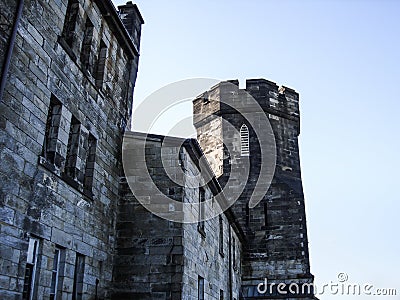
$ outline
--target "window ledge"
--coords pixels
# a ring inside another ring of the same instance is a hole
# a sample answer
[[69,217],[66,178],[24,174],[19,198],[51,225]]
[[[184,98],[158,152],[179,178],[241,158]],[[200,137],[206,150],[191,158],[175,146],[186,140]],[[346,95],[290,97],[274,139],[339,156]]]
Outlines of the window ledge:
[[58,36],[58,42],[67,54],[69,55],[71,59],[75,62],[77,61],[77,57],[76,56],[70,47],[62,36]]
[[83,186],[83,184],[77,181],[65,173],[62,173],[61,175],[61,179],[62,179],[68,184],[75,189],[88,198],[92,201],[93,199],[93,193],[88,189]]
[[48,161],[45,157],[41,156],[39,156],[39,165],[40,165],[55,175],[84,196],[88,200],[93,201],[93,193],[90,189],[85,187],[80,183],[61,171],[61,169],[52,163]]
[[43,166],[45,168],[49,171],[53,173],[54,174],[59,177],[61,176],[61,172],[60,168],[51,162],[47,160],[48,159],[42,156],[39,156],[39,165]]

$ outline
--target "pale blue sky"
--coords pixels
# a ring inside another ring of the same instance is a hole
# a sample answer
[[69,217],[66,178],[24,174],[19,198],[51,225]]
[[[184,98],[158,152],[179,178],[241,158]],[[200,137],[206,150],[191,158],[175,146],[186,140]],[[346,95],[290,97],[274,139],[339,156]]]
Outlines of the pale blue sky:
[[[336,280],[338,272],[346,272],[353,283],[369,283],[378,288],[398,288],[398,296],[386,297],[365,296],[351,297],[321,295],[319,299],[400,299],[400,258],[400,198],[398,176],[400,168],[399,150],[400,72],[400,1],[265,1],[259,0],[237,1],[162,1],[136,0],[146,23],[143,27],[140,63],[134,99],[136,105],[152,92],[169,83],[188,78],[204,77],[224,80],[239,79],[242,87],[246,78],[265,78],[296,89],[300,93],[301,119],[300,152],[306,200],[311,267],[318,286]],[[114,1],[119,5],[125,1]]]

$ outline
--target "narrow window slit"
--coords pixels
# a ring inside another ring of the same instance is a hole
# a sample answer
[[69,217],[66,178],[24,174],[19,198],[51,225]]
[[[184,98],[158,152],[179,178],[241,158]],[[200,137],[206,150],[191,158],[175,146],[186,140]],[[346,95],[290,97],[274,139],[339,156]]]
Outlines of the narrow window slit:
[[241,152],[241,156],[249,156],[249,132],[248,127],[244,124],[243,124],[240,129],[240,136]]

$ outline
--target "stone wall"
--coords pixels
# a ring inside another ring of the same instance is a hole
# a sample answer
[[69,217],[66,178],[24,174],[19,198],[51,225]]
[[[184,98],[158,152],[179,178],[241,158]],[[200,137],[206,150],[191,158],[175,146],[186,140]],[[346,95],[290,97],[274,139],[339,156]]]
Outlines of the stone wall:
[[[197,129],[198,138],[202,148],[207,149],[215,143],[213,135],[219,135],[227,149],[231,149],[230,153],[224,153],[224,159],[214,169],[222,169],[223,173],[219,180],[222,186],[228,183],[228,188],[236,193],[237,200],[233,207],[234,214],[246,234],[246,248],[243,254],[243,266],[242,275],[244,296],[251,297],[261,296],[253,293],[257,285],[266,278],[273,282],[285,282],[289,280],[310,283],[314,280],[310,271],[305,211],[299,159],[298,137],[300,125],[298,100],[298,95],[293,89],[278,86],[274,83],[264,79],[246,80],[246,90],[239,89],[238,81],[221,82],[216,90],[215,86],[211,91],[218,96],[208,102],[202,101],[203,95],[194,100],[194,122]],[[272,172],[273,178],[269,188],[258,205],[253,208],[249,208],[249,201],[261,172],[262,151],[266,152],[276,161],[276,168],[263,171]],[[249,129],[249,155],[242,156],[240,130],[244,123]],[[231,170],[249,170],[248,178],[241,180]],[[270,131],[263,120],[266,116],[271,126]],[[219,128],[210,125],[221,119]],[[246,118],[246,114],[252,115],[252,125]],[[212,132],[208,132],[203,129],[207,126]],[[235,105],[235,110],[227,104]],[[256,102],[250,101],[251,96]],[[260,141],[267,141],[264,145]],[[275,146],[275,152],[271,146]]]
[[[146,209],[135,197],[126,183],[118,208],[118,218],[116,228],[117,239],[116,246],[116,257],[114,271],[114,288],[113,299],[181,299],[182,263],[182,224],[169,221],[161,218]],[[155,136],[148,141],[140,134],[136,135],[127,132],[124,141],[124,161],[132,163],[124,164],[125,174],[130,184],[134,184],[136,195],[148,195],[148,203],[153,202],[163,204],[154,199],[166,194],[181,202],[183,190],[181,186],[171,181],[165,173],[161,160],[161,147],[162,137]],[[179,147],[172,146],[163,149],[164,158],[170,162],[170,166],[180,168],[178,157]],[[152,177],[145,178],[146,166],[136,163],[140,161],[147,164],[147,170]],[[150,193],[150,186],[154,181],[157,185],[157,190]],[[146,157],[141,153],[144,148]]]
[[[204,279],[204,289],[205,299],[221,299],[221,293],[224,299],[239,299],[239,293],[241,285],[241,257],[242,249],[241,244],[243,240],[239,238],[238,234],[232,228],[231,223],[226,214],[222,213],[218,216],[206,216],[212,212],[219,211],[221,206],[217,200],[218,198],[209,187],[205,191],[205,215],[207,219],[204,223],[204,230],[199,228],[199,223],[189,223],[183,224],[183,256],[184,260],[183,271],[183,286],[182,299],[194,300],[198,298],[198,284],[199,276]],[[197,204],[200,197],[198,188],[190,188],[197,186],[202,183],[197,181],[199,171],[196,165],[189,155],[185,155],[186,159],[184,165],[187,173],[194,175],[188,176],[183,198],[185,203],[190,203]],[[193,216],[188,219],[194,219],[198,218],[199,212],[199,206],[193,205],[190,212]],[[222,230],[222,246],[220,239]]]
[[[23,12],[17,35],[4,96],[0,104],[0,238],[0,299],[19,299],[29,288],[28,278],[32,251],[28,243],[38,241],[34,261],[35,276],[32,293],[35,299],[50,299],[55,254],[60,250],[57,293],[63,293],[63,299],[71,299],[73,293],[85,299],[107,297],[112,279],[113,256],[115,235],[116,205],[119,197],[120,157],[123,131],[129,122],[134,82],[129,80],[136,77],[138,52],[119,19],[110,1],[68,1],[77,6],[76,21],[71,44],[66,43],[65,26],[65,17],[70,6],[67,0],[53,1],[24,1]],[[2,19],[12,20],[13,6],[2,0],[1,9]],[[103,69],[99,72],[100,50],[104,47]],[[84,263],[81,270],[76,263],[82,259]],[[1,42],[3,46],[5,34],[1,31]],[[76,278],[78,272],[83,272],[83,277]]]
[[[198,279],[200,275],[204,279],[206,299],[221,299],[219,294],[223,293],[223,299],[230,299],[232,289],[232,298],[239,299],[241,284],[241,256],[242,252],[241,241],[235,231],[230,228],[230,223],[225,214],[221,214],[223,230],[223,242],[222,251],[220,251],[219,240],[219,217],[215,217],[206,221],[205,224],[204,234],[200,233],[197,224],[183,224],[183,238],[184,248],[183,257],[184,261],[183,270],[183,286],[182,299],[194,300],[198,298]],[[194,192],[190,192],[185,195],[185,201],[191,202],[199,197]],[[210,210],[214,209],[210,203],[206,210]],[[232,261],[235,256],[235,262]],[[219,205],[215,202],[214,205]]]
[[14,19],[17,12],[17,1],[4,1],[4,5],[1,6],[0,17],[0,74],[3,74],[3,67],[6,54],[9,45],[13,24]]
[[[202,154],[197,142],[188,140],[136,133],[127,133],[124,142],[125,175],[134,192],[142,201],[147,199],[146,205],[163,205],[164,201],[158,202],[163,194],[183,204],[185,208],[178,204],[166,205],[166,211],[172,214],[185,210],[185,220],[191,220],[192,223],[179,223],[166,220],[145,209],[132,194],[127,186],[119,206],[119,215],[117,225],[117,256],[114,277],[116,281],[114,299],[198,299],[198,284],[199,276],[204,279],[204,293],[207,299],[220,299],[221,291],[225,300],[230,298],[231,292],[234,298],[239,299],[241,279],[241,259],[243,235],[238,233],[231,215],[227,212],[215,217],[210,216],[211,211],[219,211],[219,203],[214,197],[216,193],[216,180],[204,184],[204,173],[199,176],[199,160]],[[204,227],[198,221],[199,213],[200,185],[204,191],[205,206],[204,211],[205,216]],[[147,170],[152,177],[145,178],[140,161],[145,161]],[[165,171],[166,165],[171,172],[169,177]],[[153,183],[157,186],[157,190],[150,191]],[[222,230],[222,246],[219,238]],[[179,171],[185,174],[181,179]],[[144,147],[146,158],[142,155]],[[169,144],[165,144],[166,139]]]

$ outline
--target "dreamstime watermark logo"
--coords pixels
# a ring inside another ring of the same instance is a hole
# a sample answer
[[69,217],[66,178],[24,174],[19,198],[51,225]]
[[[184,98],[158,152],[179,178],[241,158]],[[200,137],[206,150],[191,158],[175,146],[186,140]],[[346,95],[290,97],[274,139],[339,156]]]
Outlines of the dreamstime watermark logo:
[[[236,168],[234,162],[231,166],[228,180],[221,192],[214,196],[220,205],[207,214],[201,215],[200,219],[192,211],[202,211],[202,206],[211,205],[212,198],[202,202],[188,203],[176,200],[162,189],[170,182],[170,186],[194,189],[207,185],[212,179],[209,170],[211,165],[221,164],[222,160],[214,159],[211,154],[207,158],[201,157],[198,164],[199,173],[187,172],[182,168],[177,168],[173,161],[179,161],[180,151],[175,150],[185,146],[185,138],[193,138],[193,132],[187,129],[193,127],[193,115],[185,116],[177,114],[179,105],[192,103],[200,94],[205,100],[199,104],[204,106],[198,111],[194,117],[199,120],[208,120],[215,117],[221,130],[208,130],[206,139],[220,141],[227,131],[237,142],[227,142],[223,139],[223,156],[232,156],[237,155],[240,138],[240,132],[237,124],[231,124],[223,114],[217,116],[210,116],[216,107],[228,109],[235,114],[235,120],[247,125],[258,142],[260,151],[259,174],[255,187],[249,199],[249,207],[252,208],[260,202],[268,190],[274,174],[276,161],[276,148],[274,136],[271,125],[267,116],[258,102],[249,94],[243,90],[239,90],[237,85],[213,79],[199,78],[179,81],[161,88],[153,93],[142,102],[135,110],[132,117],[136,130],[144,133],[145,137],[141,143],[130,134],[125,134],[123,142],[122,155],[124,171],[128,184],[136,199],[147,209],[158,216],[171,221],[183,223],[194,223],[212,218],[220,214],[231,206],[238,198],[244,189],[249,176],[250,166],[249,156],[240,156],[240,168]],[[157,147],[159,156],[149,150],[149,137],[155,124],[172,110],[178,117],[169,118],[171,131],[162,139],[161,148]],[[154,176],[154,169],[159,163],[163,168],[162,175]],[[219,93],[205,93],[218,83],[220,89]],[[229,189],[230,186],[235,186],[235,189]],[[185,137],[181,139],[171,136]]]
[[260,282],[257,286],[257,292],[262,295],[268,294],[269,295],[322,295],[326,294],[346,296],[352,295],[355,296],[360,296],[364,295],[369,296],[397,296],[397,289],[393,288],[376,288],[373,284],[367,283],[360,284],[360,283],[349,282],[348,274],[343,272],[338,274],[337,281],[331,281],[328,283],[324,284],[319,288],[313,283],[301,282],[303,283],[295,282],[288,283],[286,282],[269,282],[267,278],[264,279],[264,282]]

